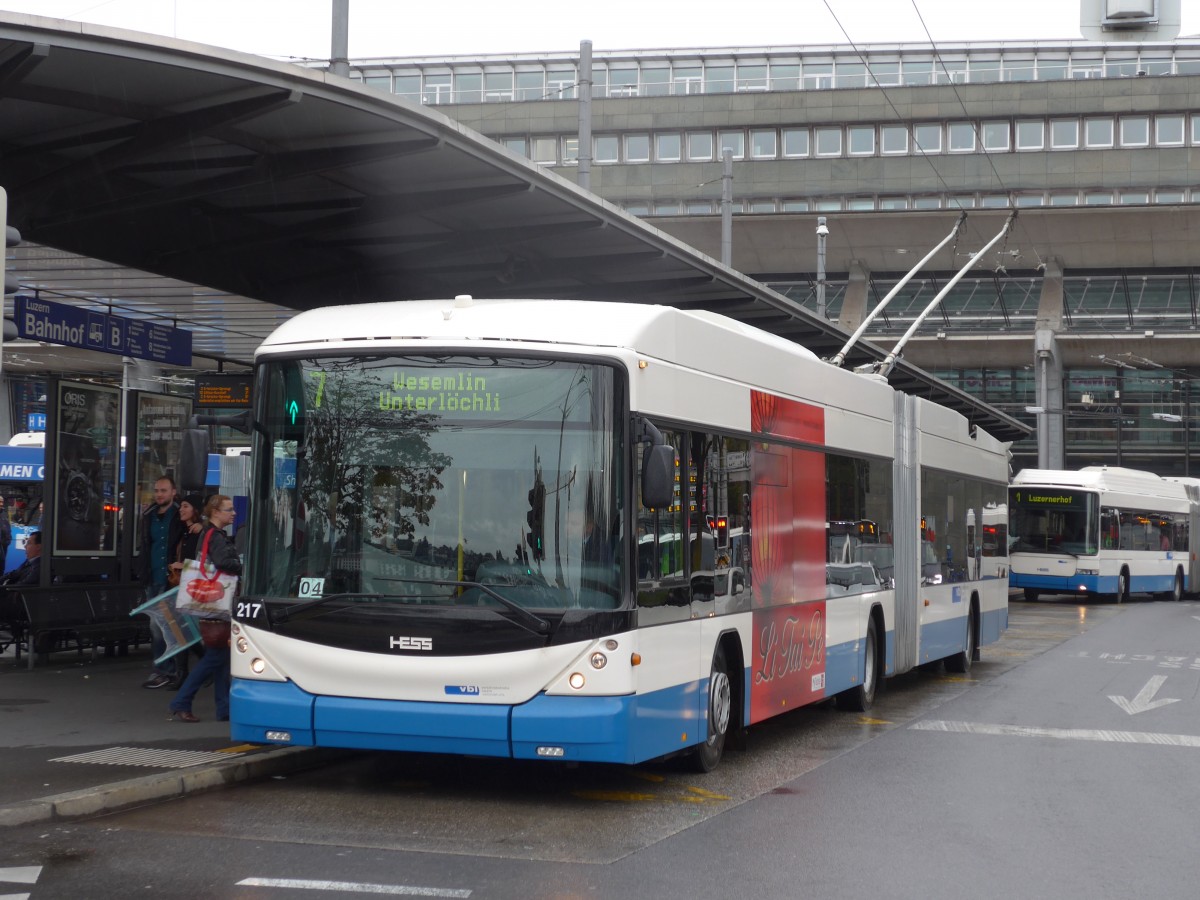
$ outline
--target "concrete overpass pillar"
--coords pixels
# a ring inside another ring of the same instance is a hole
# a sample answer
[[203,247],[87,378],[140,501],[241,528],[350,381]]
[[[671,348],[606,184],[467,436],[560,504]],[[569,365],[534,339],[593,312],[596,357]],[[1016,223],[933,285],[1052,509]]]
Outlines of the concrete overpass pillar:
[[849,266],[849,276],[838,321],[840,327],[853,333],[861,324],[867,313],[867,302],[869,289],[870,271],[857,260],[851,260]]
[[1037,417],[1038,468],[1064,469],[1065,413],[1064,372],[1056,338],[1063,326],[1063,276],[1061,259],[1051,258],[1047,263],[1041,291],[1035,335],[1035,381],[1037,405],[1042,410]]

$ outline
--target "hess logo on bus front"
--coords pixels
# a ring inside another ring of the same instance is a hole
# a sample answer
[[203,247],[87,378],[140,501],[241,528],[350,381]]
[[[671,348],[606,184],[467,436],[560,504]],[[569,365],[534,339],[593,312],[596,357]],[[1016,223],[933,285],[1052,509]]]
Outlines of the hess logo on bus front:
[[389,649],[409,650],[432,651],[432,638],[428,637],[400,636],[389,636]]

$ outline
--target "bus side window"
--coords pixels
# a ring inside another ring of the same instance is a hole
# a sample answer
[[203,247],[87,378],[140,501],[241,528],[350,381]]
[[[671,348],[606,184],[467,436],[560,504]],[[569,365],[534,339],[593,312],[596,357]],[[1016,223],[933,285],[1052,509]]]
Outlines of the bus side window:
[[1102,549],[1111,550],[1120,549],[1120,512],[1114,508],[1104,508],[1101,512],[1101,523],[1100,528]]

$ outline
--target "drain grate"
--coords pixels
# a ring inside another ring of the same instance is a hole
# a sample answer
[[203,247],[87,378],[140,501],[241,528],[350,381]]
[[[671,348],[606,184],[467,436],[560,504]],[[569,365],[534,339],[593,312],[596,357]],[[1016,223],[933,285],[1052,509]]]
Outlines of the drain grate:
[[128,747],[115,747],[102,750],[51,759],[52,762],[61,762],[165,768],[184,768],[229,759],[231,754],[227,752],[178,750]]

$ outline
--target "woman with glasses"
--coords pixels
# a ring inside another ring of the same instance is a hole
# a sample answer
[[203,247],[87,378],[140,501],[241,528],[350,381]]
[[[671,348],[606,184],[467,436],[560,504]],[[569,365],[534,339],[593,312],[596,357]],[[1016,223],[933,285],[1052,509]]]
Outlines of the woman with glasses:
[[[230,668],[229,623],[225,619],[222,634],[215,642],[206,635],[204,656],[191,671],[170,705],[172,717],[178,721],[193,723],[201,721],[192,711],[193,700],[204,683],[211,677],[214,687],[217,720],[229,721]],[[210,497],[203,510],[207,521],[197,540],[197,555],[204,554],[209,562],[222,573],[241,576],[242,562],[232,540],[225,530],[233,524],[236,515],[232,498],[218,494]]]

